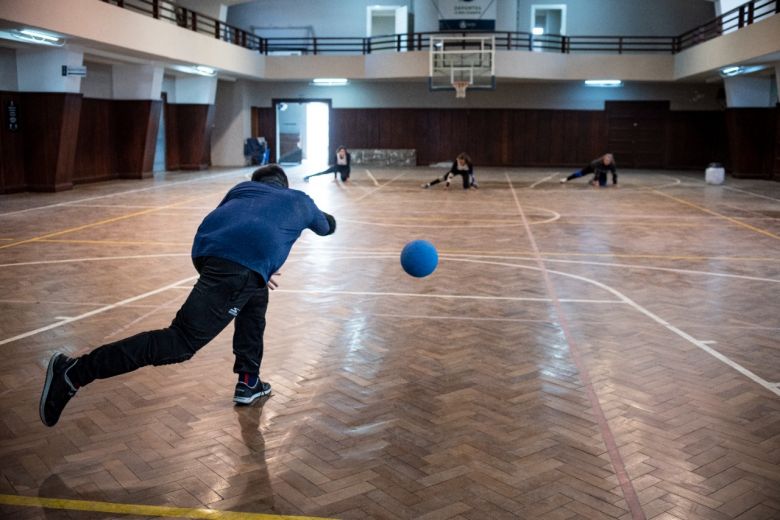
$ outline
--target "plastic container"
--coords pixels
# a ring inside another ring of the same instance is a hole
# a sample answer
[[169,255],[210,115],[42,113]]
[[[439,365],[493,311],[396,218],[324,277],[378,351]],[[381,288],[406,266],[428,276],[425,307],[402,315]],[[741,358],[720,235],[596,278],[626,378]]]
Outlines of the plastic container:
[[725,170],[721,164],[717,163],[712,163],[705,169],[705,180],[707,184],[711,184],[718,185],[723,183],[725,178]]

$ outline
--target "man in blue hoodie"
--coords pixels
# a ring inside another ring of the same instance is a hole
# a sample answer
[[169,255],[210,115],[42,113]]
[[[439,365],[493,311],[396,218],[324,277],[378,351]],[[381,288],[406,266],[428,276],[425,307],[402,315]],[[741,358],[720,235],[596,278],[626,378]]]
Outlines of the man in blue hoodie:
[[168,328],[145,332],[98,348],[78,358],[72,358],[56,352],[50,360],[40,401],[40,418],[45,425],[54,427],[66,405],[79,389],[95,380],[113,377],[149,365],[162,365],[183,362],[212,340],[235,318],[233,349],[235,356],[234,371],[239,377],[234,396],[236,404],[250,404],[271,391],[270,385],[258,378],[263,352],[263,337],[269,289],[276,288],[273,276],[284,263],[294,243],[306,228],[322,236],[332,234],[336,227],[335,219],[319,209],[305,193],[290,189],[285,171],[272,163],[253,172],[251,181],[240,183],[229,191],[217,208],[204,219],[196,234],[192,250],[193,262],[200,276],[192,291]]

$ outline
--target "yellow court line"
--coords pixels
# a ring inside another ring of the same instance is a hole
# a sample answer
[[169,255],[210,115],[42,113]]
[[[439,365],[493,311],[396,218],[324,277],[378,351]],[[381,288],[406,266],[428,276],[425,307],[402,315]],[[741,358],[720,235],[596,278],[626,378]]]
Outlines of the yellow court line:
[[92,245],[144,245],[167,246],[191,246],[192,241],[184,242],[145,241],[131,241],[109,240],[97,240],[75,239],[39,239],[38,242],[53,243],[91,244]]
[[145,210],[116,217],[75,227],[20,241],[0,246],[0,249],[7,248],[27,243],[38,241],[65,234],[74,232],[93,227],[143,215],[159,211],[184,204],[199,199],[213,195],[209,194],[187,199],[176,203]]
[[195,519],[218,520],[326,520],[318,517],[278,515],[245,512],[223,511],[201,508],[186,508],[117,503],[24,496],[0,494],[0,504],[21,506],[96,512],[157,517],[173,517]]
[[743,227],[775,239],[780,240],[780,236],[765,230],[752,226],[741,221],[713,211],[701,206],[659,191],[653,189],[653,192],[681,203],[695,208],[710,214],[721,218]]

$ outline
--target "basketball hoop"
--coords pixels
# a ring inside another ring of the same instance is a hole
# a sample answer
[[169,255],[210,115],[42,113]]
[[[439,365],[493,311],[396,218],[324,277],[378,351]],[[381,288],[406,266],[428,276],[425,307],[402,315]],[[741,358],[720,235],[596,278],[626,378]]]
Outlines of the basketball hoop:
[[456,98],[466,98],[466,91],[471,82],[468,81],[453,81],[452,84],[456,91]]

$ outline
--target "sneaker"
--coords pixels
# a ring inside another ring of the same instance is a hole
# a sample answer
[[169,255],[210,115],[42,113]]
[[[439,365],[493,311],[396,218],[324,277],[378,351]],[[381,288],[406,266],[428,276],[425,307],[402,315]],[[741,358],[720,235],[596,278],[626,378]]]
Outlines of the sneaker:
[[309,182],[309,177],[307,176],[306,175],[303,179],[304,182],[307,183]]
[[271,390],[271,385],[258,379],[257,384],[252,388],[240,380],[236,385],[233,401],[237,404],[242,405],[247,405],[251,404],[259,398],[270,394]]
[[431,187],[430,183],[425,183],[421,185],[422,188],[427,189]]
[[78,361],[60,353],[55,353],[50,360],[47,370],[46,377],[40,400],[39,410],[40,418],[45,425],[51,427],[57,423],[63,410],[69,401],[76,393],[78,388],[74,386],[68,377],[68,372]]
[[560,181],[560,183],[566,183],[568,179],[566,178],[562,178]]

